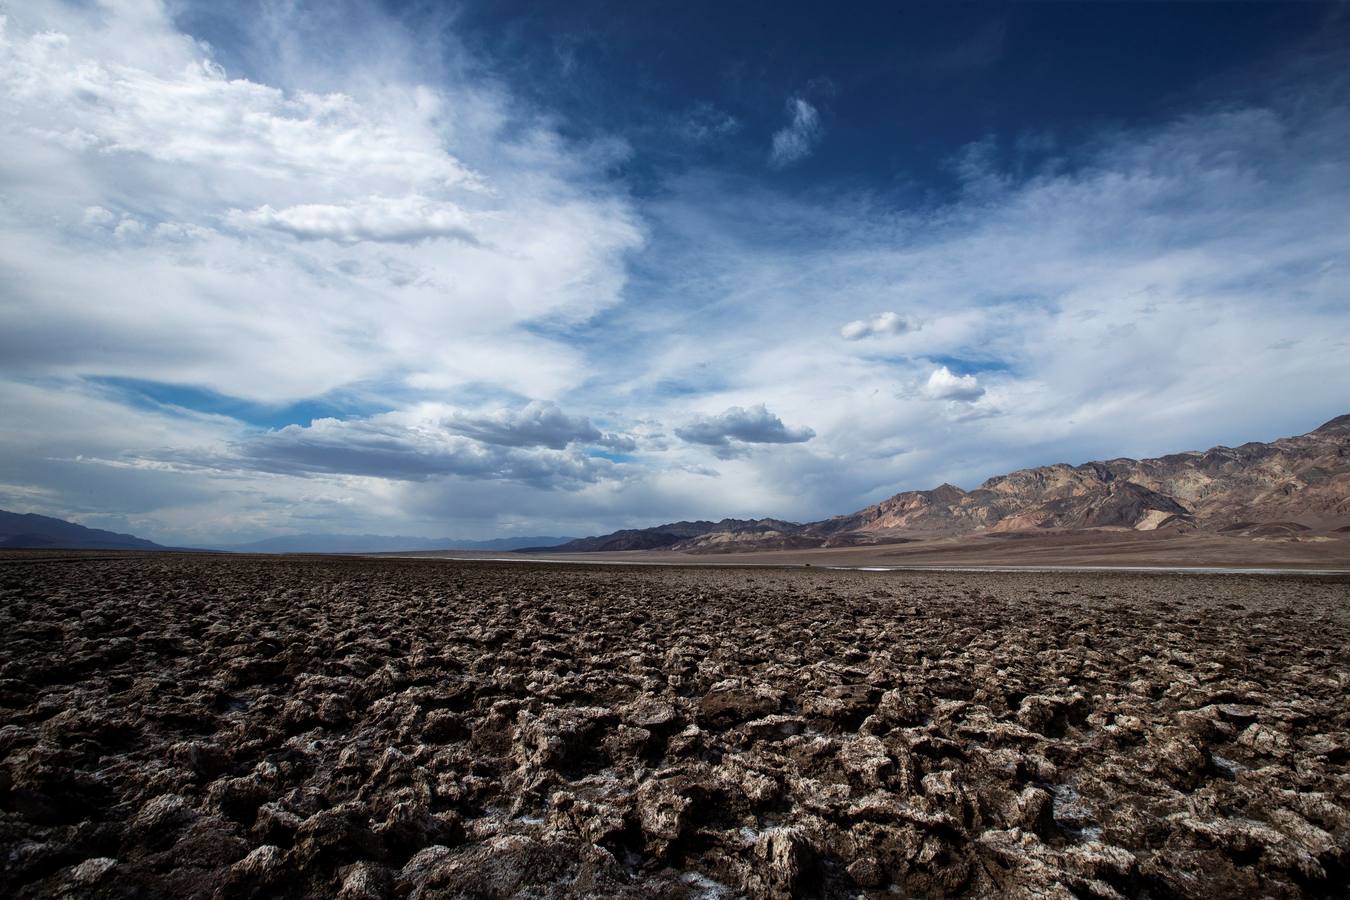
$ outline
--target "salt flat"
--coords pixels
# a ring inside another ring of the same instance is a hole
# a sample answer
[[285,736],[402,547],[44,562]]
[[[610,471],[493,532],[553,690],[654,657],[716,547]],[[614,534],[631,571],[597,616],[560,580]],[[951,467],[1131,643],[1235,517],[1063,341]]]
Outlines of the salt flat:
[[2,891],[8,895],[291,897],[884,895],[975,896],[1003,893],[1104,897],[1329,896],[1343,888],[1350,851],[1350,708],[1350,582],[1344,577],[1051,572],[835,571],[822,569],[548,565],[401,559],[36,554],[0,560],[0,701]]

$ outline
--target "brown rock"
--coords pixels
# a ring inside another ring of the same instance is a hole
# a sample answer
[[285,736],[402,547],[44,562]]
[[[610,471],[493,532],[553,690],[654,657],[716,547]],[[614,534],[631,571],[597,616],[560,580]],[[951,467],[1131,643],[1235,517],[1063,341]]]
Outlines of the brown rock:
[[357,862],[341,871],[342,884],[338,894],[338,900],[384,900],[389,894],[390,883],[389,873],[382,867],[366,862]]
[[814,851],[804,832],[796,828],[772,828],[760,833],[754,846],[754,866],[747,884],[747,891],[751,897],[784,900],[805,895],[810,875],[809,869],[814,861]]
[[704,697],[699,706],[699,721],[711,727],[725,728],[747,720],[759,718],[778,712],[782,703],[782,692],[760,687],[750,687],[732,683],[716,684]]

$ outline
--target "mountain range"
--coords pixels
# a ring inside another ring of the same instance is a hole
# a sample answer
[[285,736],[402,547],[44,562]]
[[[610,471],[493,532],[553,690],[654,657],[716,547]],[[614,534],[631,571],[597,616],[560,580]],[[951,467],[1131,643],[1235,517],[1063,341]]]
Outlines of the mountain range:
[[[400,536],[309,534],[284,536],[208,549],[260,553],[342,553],[439,550],[516,551],[540,553],[663,550],[709,553],[880,545],[976,534],[1016,536],[1078,532],[1134,531],[1201,532],[1273,540],[1323,540],[1350,532],[1350,415],[1343,415],[1304,435],[1139,460],[1127,458],[1029,468],[993,477],[971,492],[947,483],[930,490],[906,491],[852,513],[805,524],[771,518],[685,521],[577,539],[562,537],[518,537],[478,541]],[[172,550],[132,535],[90,528],[46,516],[0,511],[0,549]]]
[[126,534],[90,528],[58,519],[35,514],[21,514],[0,510],[0,549],[88,549],[111,550],[163,550],[170,549],[150,541]]
[[[275,537],[242,544],[193,548],[245,553],[354,553],[439,550],[510,551],[526,546],[549,546],[574,540],[569,537],[534,536],[505,538],[477,541],[448,538],[428,538],[381,535],[301,534]],[[21,514],[0,510],[0,549],[170,550],[174,549],[131,535],[90,528],[55,518],[34,514]]]
[[548,547],[525,548],[531,552],[586,552],[659,549],[703,553],[815,548],[892,543],[982,533],[998,535],[1092,530],[1197,531],[1279,539],[1298,535],[1350,531],[1350,415],[1343,415],[1302,436],[1143,459],[1120,458],[1077,465],[1059,464],[1020,470],[991,478],[971,492],[947,483],[931,490],[905,491],[854,513],[802,524],[773,519],[678,522],[642,529],[628,529]]

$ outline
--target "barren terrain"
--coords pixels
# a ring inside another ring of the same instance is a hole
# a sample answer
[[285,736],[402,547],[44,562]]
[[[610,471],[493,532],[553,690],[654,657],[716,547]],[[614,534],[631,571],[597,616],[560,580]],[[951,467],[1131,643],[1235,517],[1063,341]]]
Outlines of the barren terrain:
[[846,547],[791,549],[755,549],[732,553],[707,553],[673,550],[650,550],[570,553],[443,551],[418,551],[389,555],[410,557],[484,559],[518,558],[545,561],[714,566],[768,565],[846,567],[1022,567],[1290,569],[1350,572],[1350,531],[1309,539],[1300,535],[1273,538],[1163,531],[1141,532],[1102,529],[1071,532],[1021,532],[995,535],[981,534]]
[[858,894],[1103,897],[1327,896],[1343,894],[1350,857],[1350,585],[1345,578],[1060,573],[846,572],[815,568],[603,567],[389,559],[6,554],[0,563],[0,895],[113,897],[766,896]]

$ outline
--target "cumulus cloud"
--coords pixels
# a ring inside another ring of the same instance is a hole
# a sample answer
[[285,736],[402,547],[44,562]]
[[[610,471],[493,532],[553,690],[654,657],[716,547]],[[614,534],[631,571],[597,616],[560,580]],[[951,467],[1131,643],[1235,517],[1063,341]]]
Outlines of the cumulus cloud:
[[[444,420],[444,427],[450,431],[484,443],[514,447],[533,447],[540,446],[560,450],[574,443],[600,444],[607,437],[585,417],[568,415],[554,403],[535,401],[518,410],[502,409],[488,414],[474,415],[458,412]],[[611,440],[618,441],[618,436],[610,435]]]
[[476,241],[467,213],[454,203],[413,196],[399,198],[372,196],[346,204],[303,204],[277,210],[266,204],[252,211],[231,210],[227,220],[236,227],[257,226],[285,232],[303,240],[327,239],[338,243],[351,244],[363,241],[402,243],[414,243],[434,238],[449,237],[472,243]]
[[869,320],[856,320],[848,323],[840,329],[840,334],[845,340],[856,341],[870,336],[899,335],[919,330],[921,323],[893,312],[888,311],[879,314]]
[[603,447],[617,453],[634,453],[640,448],[637,439],[630,435],[608,432],[603,434],[599,440],[594,442],[597,446]]
[[[395,128],[387,110],[380,110],[345,94],[290,91],[227,75],[200,44],[176,30],[162,5],[151,1],[135,9],[104,6],[88,17],[54,8],[9,17],[0,62],[0,79],[23,132],[79,152],[139,156],[186,167],[204,166],[231,170],[267,180],[307,175],[332,183],[349,178],[406,182],[410,174],[444,185],[473,184],[478,177],[459,160],[443,150],[430,123],[405,120]],[[437,99],[429,92],[421,100],[433,109]],[[129,28],[142,31],[127,41]]]
[[719,415],[698,418],[686,425],[675,429],[675,434],[687,442],[713,447],[719,456],[726,458],[741,454],[745,450],[736,444],[781,444],[806,442],[816,435],[810,427],[790,428],[777,416],[771,413],[763,403],[749,408],[732,406]]
[[924,396],[933,400],[948,400],[969,403],[979,399],[985,392],[974,375],[956,375],[946,366],[941,366],[930,374],[921,391]]
[[776,168],[787,167],[808,157],[815,149],[823,134],[819,113],[815,106],[801,96],[794,96],[786,103],[791,122],[773,134],[769,162]]

